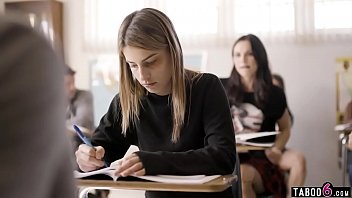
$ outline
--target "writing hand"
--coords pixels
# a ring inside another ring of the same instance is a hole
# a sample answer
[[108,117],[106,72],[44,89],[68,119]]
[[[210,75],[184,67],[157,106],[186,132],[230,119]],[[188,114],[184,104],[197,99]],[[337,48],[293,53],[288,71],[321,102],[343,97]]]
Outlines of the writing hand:
[[75,153],[76,157],[76,161],[79,167],[82,171],[86,172],[90,171],[95,170],[103,166],[104,166],[103,158],[105,153],[105,149],[104,148],[100,146],[94,147],[94,148],[84,144],[81,144],[78,149]]
[[145,175],[145,170],[143,165],[140,159],[135,153],[132,154],[121,159],[113,163],[112,162],[112,166],[116,166],[116,170],[114,174],[117,176],[120,176],[125,177],[131,175],[137,176],[141,176]]

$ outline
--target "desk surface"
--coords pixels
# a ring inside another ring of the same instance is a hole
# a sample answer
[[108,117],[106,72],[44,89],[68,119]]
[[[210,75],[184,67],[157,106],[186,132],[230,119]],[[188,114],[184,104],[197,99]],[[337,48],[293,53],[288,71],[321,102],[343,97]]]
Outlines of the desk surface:
[[268,148],[269,147],[261,147],[255,146],[241,145],[237,144],[236,147],[236,151],[239,153],[243,153],[247,152],[251,150],[264,150]]
[[340,124],[335,126],[334,129],[335,131],[342,132],[351,132],[352,130],[352,123],[346,123],[344,124]]
[[225,175],[203,184],[177,184],[163,183],[147,181],[123,181],[101,180],[87,180],[77,179],[77,186],[86,188],[103,189],[115,189],[136,190],[140,190],[163,191],[172,191],[195,192],[220,192],[225,190],[231,186],[233,180],[238,178],[237,176],[229,175]]

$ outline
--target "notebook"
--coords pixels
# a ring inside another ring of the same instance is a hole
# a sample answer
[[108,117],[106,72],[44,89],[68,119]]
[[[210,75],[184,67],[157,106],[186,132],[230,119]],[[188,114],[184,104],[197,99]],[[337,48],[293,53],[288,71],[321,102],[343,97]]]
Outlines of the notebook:
[[[219,177],[221,176],[219,175],[209,175],[211,176],[203,175],[189,175],[185,176],[173,175],[149,175],[145,176],[131,176],[140,179],[151,181],[164,183],[183,184],[202,184],[210,181]],[[113,180],[115,181],[120,178],[119,177],[113,175],[115,168],[113,167],[107,167],[105,168],[88,172],[80,172],[76,170],[74,172],[74,177],[78,179],[81,178],[88,178],[92,176],[99,176],[104,175],[109,177]]]
[[236,133],[235,136],[236,140],[236,144],[240,144],[252,146],[265,147],[272,147],[274,143],[276,136],[279,132],[277,131],[274,131],[270,132],[252,132]]

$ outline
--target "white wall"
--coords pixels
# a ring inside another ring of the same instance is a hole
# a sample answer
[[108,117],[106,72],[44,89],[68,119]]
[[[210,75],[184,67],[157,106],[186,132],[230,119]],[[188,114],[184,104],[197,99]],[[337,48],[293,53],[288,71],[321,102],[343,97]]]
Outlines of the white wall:
[[[338,163],[337,133],[332,129],[335,125],[335,66],[336,68],[335,58],[343,56],[352,56],[352,41],[347,42],[312,44],[306,45],[284,44],[265,44],[267,49],[273,72],[281,73],[285,79],[286,85],[287,99],[294,116],[294,125],[288,147],[298,149],[306,154],[308,165],[308,173],[306,181],[306,186],[321,186],[325,181],[329,181],[336,185],[342,185],[342,172],[338,167]],[[221,77],[227,77],[232,69],[230,54],[232,43],[223,49],[209,49],[209,56],[207,68],[209,72],[217,74]]]
[[[312,44],[306,45],[284,44],[266,44],[273,71],[283,75],[286,82],[287,96],[290,107],[295,117],[293,132],[288,146],[303,151],[308,160],[308,173],[306,183],[307,186],[320,186],[326,181],[330,181],[336,186],[341,184],[341,172],[337,165],[337,135],[333,130],[335,123],[335,77],[334,73],[335,65],[335,58],[342,56],[352,56],[352,42],[343,42],[339,43]],[[77,83],[80,88],[89,88],[89,72],[87,62],[88,55],[82,52],[83,13],[82,6],[83,0],[64,0],[64,41],[66,62],[78,71],[77,78]],[[232,43],[222,48],[208,49],[207,71],[218,75],[221,77],[227,77],[232,69],[231,64],[230,52]],[[0,0],[0,11],[3,10],[3,4],[4,0]]]

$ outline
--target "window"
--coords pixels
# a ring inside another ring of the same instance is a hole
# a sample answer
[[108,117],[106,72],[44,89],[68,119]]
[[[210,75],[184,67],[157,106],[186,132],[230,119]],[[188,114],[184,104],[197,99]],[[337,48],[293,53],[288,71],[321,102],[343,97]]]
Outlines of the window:
[[352,1],[350,0],[336,0],[332,1],[332,0],[328,1],[320,0],[316,0],[314,5],[315,27],[317,29],[327,29],[348,28],[352,28]]
[[293,0],[237,0],[234,4],[234,31],[240,33],[272,32],[289,31],[293,31],[295,22],[294,21],[294,9]]
[[172,21],[178,34],[181,36],[183,35],[185,36],[203,34],[211,34],[215,35],[218,31],[218,0],[206,0],[208,1],[200,0],[178,0],[176,1],[167,1],[165,8],[165,12]]
[[170,18],[174,25],[180,39],[181,45],[189,47],[217,47],[227,45],[235,40],[239,35],[250,33],[256,34],[262,38],[267,40],[278,41],[301,41],[305,42],[322,40],[327,39],[352,39],[352,0],[205,0],[143,0],[123,1],[101,0],[84,0],[85,6],[85,29],[84,44],[85,50],[111,53],[116,52],[116,40],[119,27],[124,17],[133,11],[146,7],[150,7],[158,9],[164,12]]
[[93,49],[93,51],[106,52],[116,52],[118,30],[123,20],[127,15],[136,10],[144,7],[144,0],[138,0],[128,1],[128,3],[121,3],[121,1],[103,0],[85,0],[85,14],[84,37],[85,41],[84,43],[86,49]]

